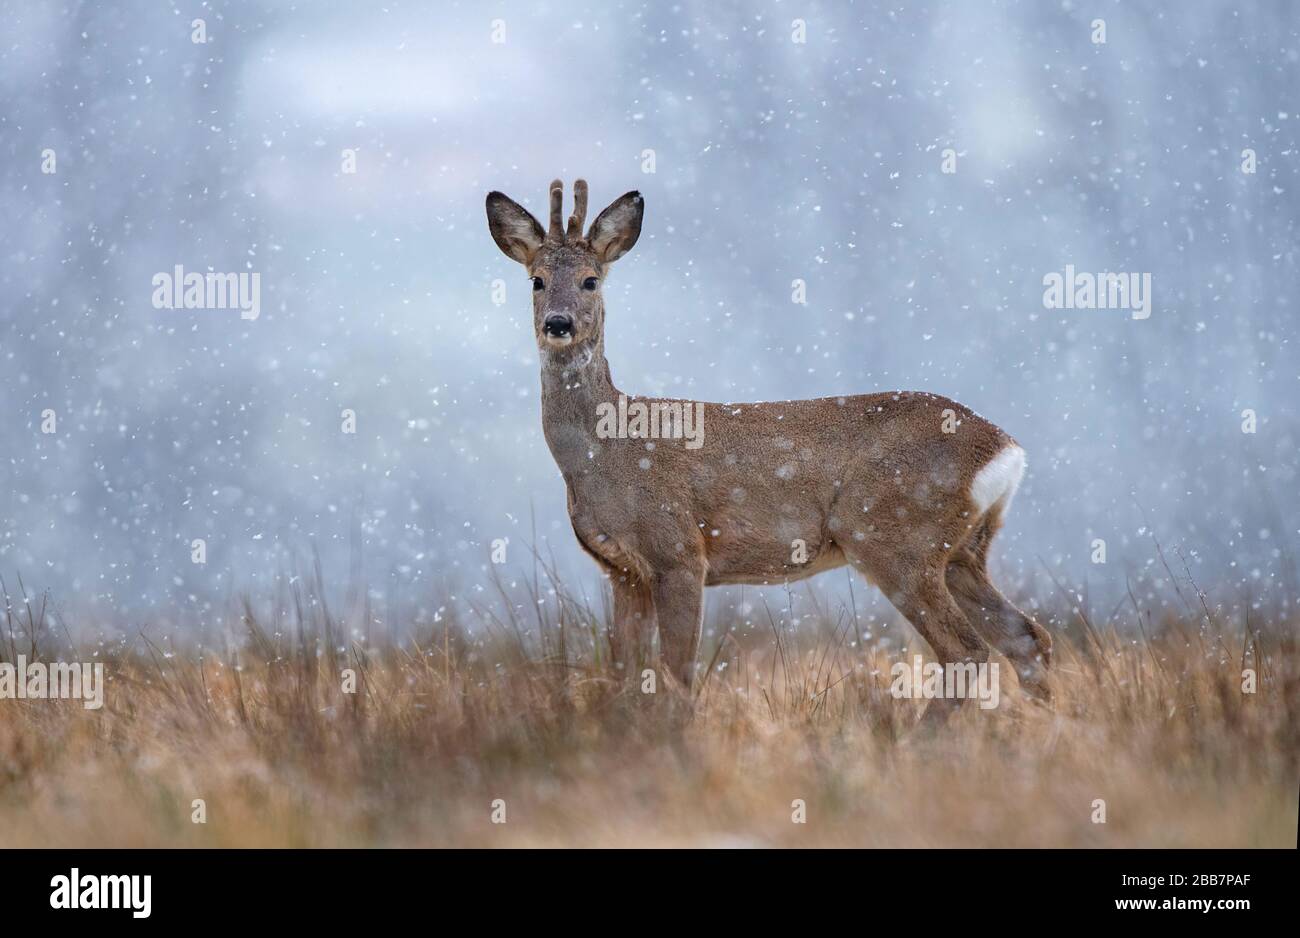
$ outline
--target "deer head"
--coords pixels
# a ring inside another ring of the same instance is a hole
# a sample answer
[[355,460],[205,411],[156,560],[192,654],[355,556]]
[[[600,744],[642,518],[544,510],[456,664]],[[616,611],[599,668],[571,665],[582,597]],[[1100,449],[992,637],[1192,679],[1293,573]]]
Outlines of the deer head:
[[568,219],[567,231],[562,225],[563,182],[556,180],[551,183],[549,228],[544,232],[539,222],[524,208],[497,190],[489,193],[485,202],[490,231],[498,247],[509,257],[523,264],[532,281],[535,327],[539,348],[546,352],[599,347],[603,337],[604,311],[601,289],[608,266],[631,249],[640,235],[644,204],[639,192],[631,191],[618,198],[599,214],[584,237],[583,232],[587,206],[587,183],[581,179],[574,183],[574,212]]

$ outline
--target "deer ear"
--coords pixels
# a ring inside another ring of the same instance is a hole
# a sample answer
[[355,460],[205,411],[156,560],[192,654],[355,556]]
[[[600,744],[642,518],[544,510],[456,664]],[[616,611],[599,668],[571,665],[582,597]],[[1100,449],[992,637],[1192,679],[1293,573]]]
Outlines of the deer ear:
[[644,210],[644,201],[639,191],[631,191],[620,197],[603,210],[591,225],[587,237],[592,249],[604,264],[611,263],[629,251],[637,242],[641,229]]
[[499,191],[491,191],[486,198],[486,209],[490,232],[498,247],[509,257],[524,265],[528,265],[543,241],[544,232],[540,224],[527,210]]

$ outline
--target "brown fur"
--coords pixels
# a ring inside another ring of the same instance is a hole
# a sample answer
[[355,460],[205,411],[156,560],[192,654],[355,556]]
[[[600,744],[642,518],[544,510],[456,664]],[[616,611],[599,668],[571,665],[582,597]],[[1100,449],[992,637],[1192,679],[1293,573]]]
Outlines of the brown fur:
[[[487,200],[490,230],[498,245],[544,284],[534,295],[535,324],[542,361],[543,430],[566,483],[569,511],[579,543],[604,567],[614,587],[615,618],[610,641],[621,662],[639,662],[650,624],[657,619],[663,655],[672,674],[688,688],[693,680],[704,585],[782,583],[850,563],[883,591],[945,662],[986,661],[990,643],[1015,663],[1025,688],[1047,697],[1048,633],[1005,600],[986,576],[987,545],[1001,523],[1001,502],[980,514],[970,495],[972,478],[1013,439],[961,404],[929,393],[897,392],[782,402],[703,405],[703,446],[689,450],[681,439],[607,439],[596,436],[598,405],[619,400],[602,347],[605,312],[600,291],[582,288],[588,276],[603,282],[608,266],[636,243],[644,205],[638,193],[627,193],[600,214],[584,238],[574,237],[581,224],[559,233],[560,210],[553,183],[550,235],[526,210],[496,191]],[[573,319],[573,335],[561,341],[543,332],[542,323],[557,312]],[[946,408],[960,421],[956,433],[941,430]],[[795,542],[806,544],[805,562],[795,562]]]

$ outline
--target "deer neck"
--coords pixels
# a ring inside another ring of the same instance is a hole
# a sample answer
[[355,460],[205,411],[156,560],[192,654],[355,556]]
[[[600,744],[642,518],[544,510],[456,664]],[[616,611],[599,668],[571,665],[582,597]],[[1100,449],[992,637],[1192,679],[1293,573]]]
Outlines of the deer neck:
[[614,387],[603,347],[603,338],[578,347],[555,350],[543,349],[541,374],[542,386],[542,418],[544,433],[552,453],[566,480],[585,475],[596,468],[594,456],[601,449],[596,433],[599,404],[616,402],[620,392]]

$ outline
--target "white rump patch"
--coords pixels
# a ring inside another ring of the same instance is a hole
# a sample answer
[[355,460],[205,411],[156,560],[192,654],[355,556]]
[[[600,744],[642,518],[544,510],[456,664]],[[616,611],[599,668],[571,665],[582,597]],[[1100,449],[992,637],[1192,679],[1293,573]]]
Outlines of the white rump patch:
[[971,483],[970,496],[977,508],[977,513],[981,515],[999,503],[1004,511],[1017,489],[1025,470],[1025,453],[1018,445],[1009,445],[997,453],[975,476]]

